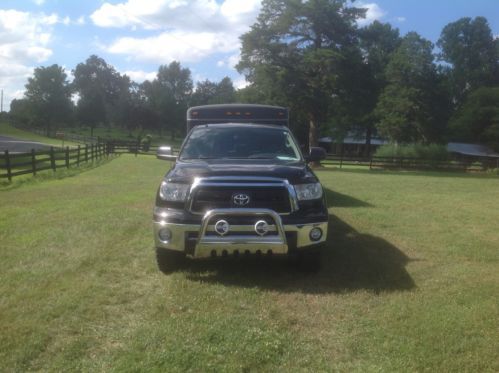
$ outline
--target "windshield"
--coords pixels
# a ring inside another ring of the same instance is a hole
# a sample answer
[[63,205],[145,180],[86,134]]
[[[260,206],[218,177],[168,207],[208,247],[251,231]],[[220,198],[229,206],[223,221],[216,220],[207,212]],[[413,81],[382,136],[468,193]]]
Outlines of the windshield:
[[197,159],[274,159],[286,161],[297,161],[301,159],[301,155],[295,142],[289,131],[281,128],[257,127],[238,127],[199,127],[194,129],[187,140],[180,155],[180,160]]

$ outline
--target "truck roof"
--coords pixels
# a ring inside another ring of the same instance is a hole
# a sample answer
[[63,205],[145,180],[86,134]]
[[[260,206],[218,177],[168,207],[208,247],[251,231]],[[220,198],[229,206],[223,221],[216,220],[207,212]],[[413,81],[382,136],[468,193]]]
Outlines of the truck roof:
[[221,104],[217,105],[208,105],[192,107],[187,110],[187,130],[189,131],[192,127],[203,124],[226,123],[270,124],[287,126],[289,119],[289,112],[287,108],[276,106],[249,104]]

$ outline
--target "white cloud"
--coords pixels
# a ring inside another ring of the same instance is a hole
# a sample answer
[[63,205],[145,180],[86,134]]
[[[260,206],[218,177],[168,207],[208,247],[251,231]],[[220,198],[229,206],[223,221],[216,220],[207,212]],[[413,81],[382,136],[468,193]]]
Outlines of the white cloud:
[[109,53],[125,55],[134,60],[165,64],[175,60],[179,60],[183,62],[191,62],[198,61],[214,53],[225,53],[230,52],[239,47],[237,36],[229,36],[218,33],[212,33],[206,32],[200,33],[196,33],[173,31],[175,32],[164,32],[156,36],[145,38],[140,38],[126,37],[120,38],[105,48]]
[[85,20],[85,16],[81,16],[76,20],[76,24],[79,25],[85,25],[86,21]]
[[244,77],[242,77],[233,81],[233,84],[236,89],[241,89],[247,87],[249,84]]
[[379,20],[384,17],[387,13],[376,3],[358,3],[356,6],[360,8],[365,8],[367,9],[366,13],[366,17],[364,19],[358,20],[358,25],[361,27],[368,25],[376,20]]
[[214,0],[130,0],[116,4],[105,3],[90,16],[94,24],[101,27],[107,27],[154,30],[160,31],[158,35],[140,38],[136,37],[122,37],[117,39],[104,49],[110,53],[126,55],[132,59],[160,63],[167,63],[173,60],[192,62],[220,52],[227,53],[235,52],[240,49],[239,35],[249,30],[250,25],[254,23],[260,8],[260,0],[226,0],[220,3]]
[[33,0],[33,4],[34,3],[39,6],[43,5],[45,2],[45,0]]
[[124,74],[128,76],[131,80],[135,82],[140,83],[144,82],[146,80],[152,81],[156,78],[157,72],[148,72],[141,70],[127,70],[129,71],[125,71],[121,74]]
[[13,10],[4,10],[0,9],[0,86],[4,91],[4,99],[5,103],[4,108],[8,108],[12,99],[22,96],[21,92],[25,92],[21,88],[27,82],[27,78],[32,75],[33,70],[33,66],[41,63],[47,60],[52,54],[52,50],[49,45],[52,39],[53,25],[59,21],[59,17],[55,14],[47,15],[43,13],[37,14]]
[[235,69],[235,66],[239,63],[240,57],[240,53],[236,53],[236,54],[231,55],[225,59],[217,61],[217,66],[220,67],[228,67],[232,69]]
[[402,23],[406,21],[406,17],[400,16],[398,17],[396,17],[395,20],[400,23]]

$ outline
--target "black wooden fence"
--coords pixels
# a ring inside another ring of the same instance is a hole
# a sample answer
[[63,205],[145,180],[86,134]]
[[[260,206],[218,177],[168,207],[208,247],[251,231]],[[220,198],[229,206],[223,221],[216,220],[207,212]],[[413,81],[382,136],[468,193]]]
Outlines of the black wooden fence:
[[[138,141],[107,140],[97,144],[89,144],[75,148],[56,148],[52,147],[47,151],[32,151],[28,153],[10,153],[6,151],[0,154],[0,179],[5,178],[11,181],[13,177],[29,174],[35,176],[38,172],[51,169],[54,171],[59,168],[68,168],[99,159],[113,154],[156,155],[158,147]],[[357,166],[362,167],[390,169],[461,171],[483,171],[495,168],[499,173],[499,158],[482,158],[478,160],[437,160],[417,158],[401,157],[354,156],[328,155],[326,159],[321,162],[324,166],[329,167]],[[178,149],[172,151],[178,154]]]
[[4,153],[0,153],[0,179],[5,178],[11,181],[13,177],[29,174],[35,176],[38,172],[51,169],[54,171],[59,168],[69,168],[73,166],[78,166],[83,163],[92,162],[103,157],[107,157],[110,153],[105,143],[101,144],[93,144],[71,148],[56,148],[52,147],[48,150],[44,151],[36,151],[33,149],[28,153],[9,153],[8,149]]
[[489,157],[484,157],[473,159],[462,159],[440,160],[419,158],[405,157],[354,156],[332,155],[328,155],[326,159],[321,162],[324,166],[333,166],[341,168],[344,166],[363,166],[372,169],[378,168],[391,169],[428,170],[463,171],[483,171],[491,169],[499,169],[499,158]]

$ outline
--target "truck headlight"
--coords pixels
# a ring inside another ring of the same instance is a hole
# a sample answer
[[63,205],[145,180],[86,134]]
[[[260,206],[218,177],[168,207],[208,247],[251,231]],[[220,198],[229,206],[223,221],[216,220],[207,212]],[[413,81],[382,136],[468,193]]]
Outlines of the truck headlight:
[[174,202],[181,202],[185,201],[190,188],[189,184],[170,183],[163,181],[161,184],[159,192],[160,197],[162,200]]
[[298,200],[309,200],[318,199],[322,197],[322,187],[320,183],[313,183],[311,184],[300,184],[294,185]]

